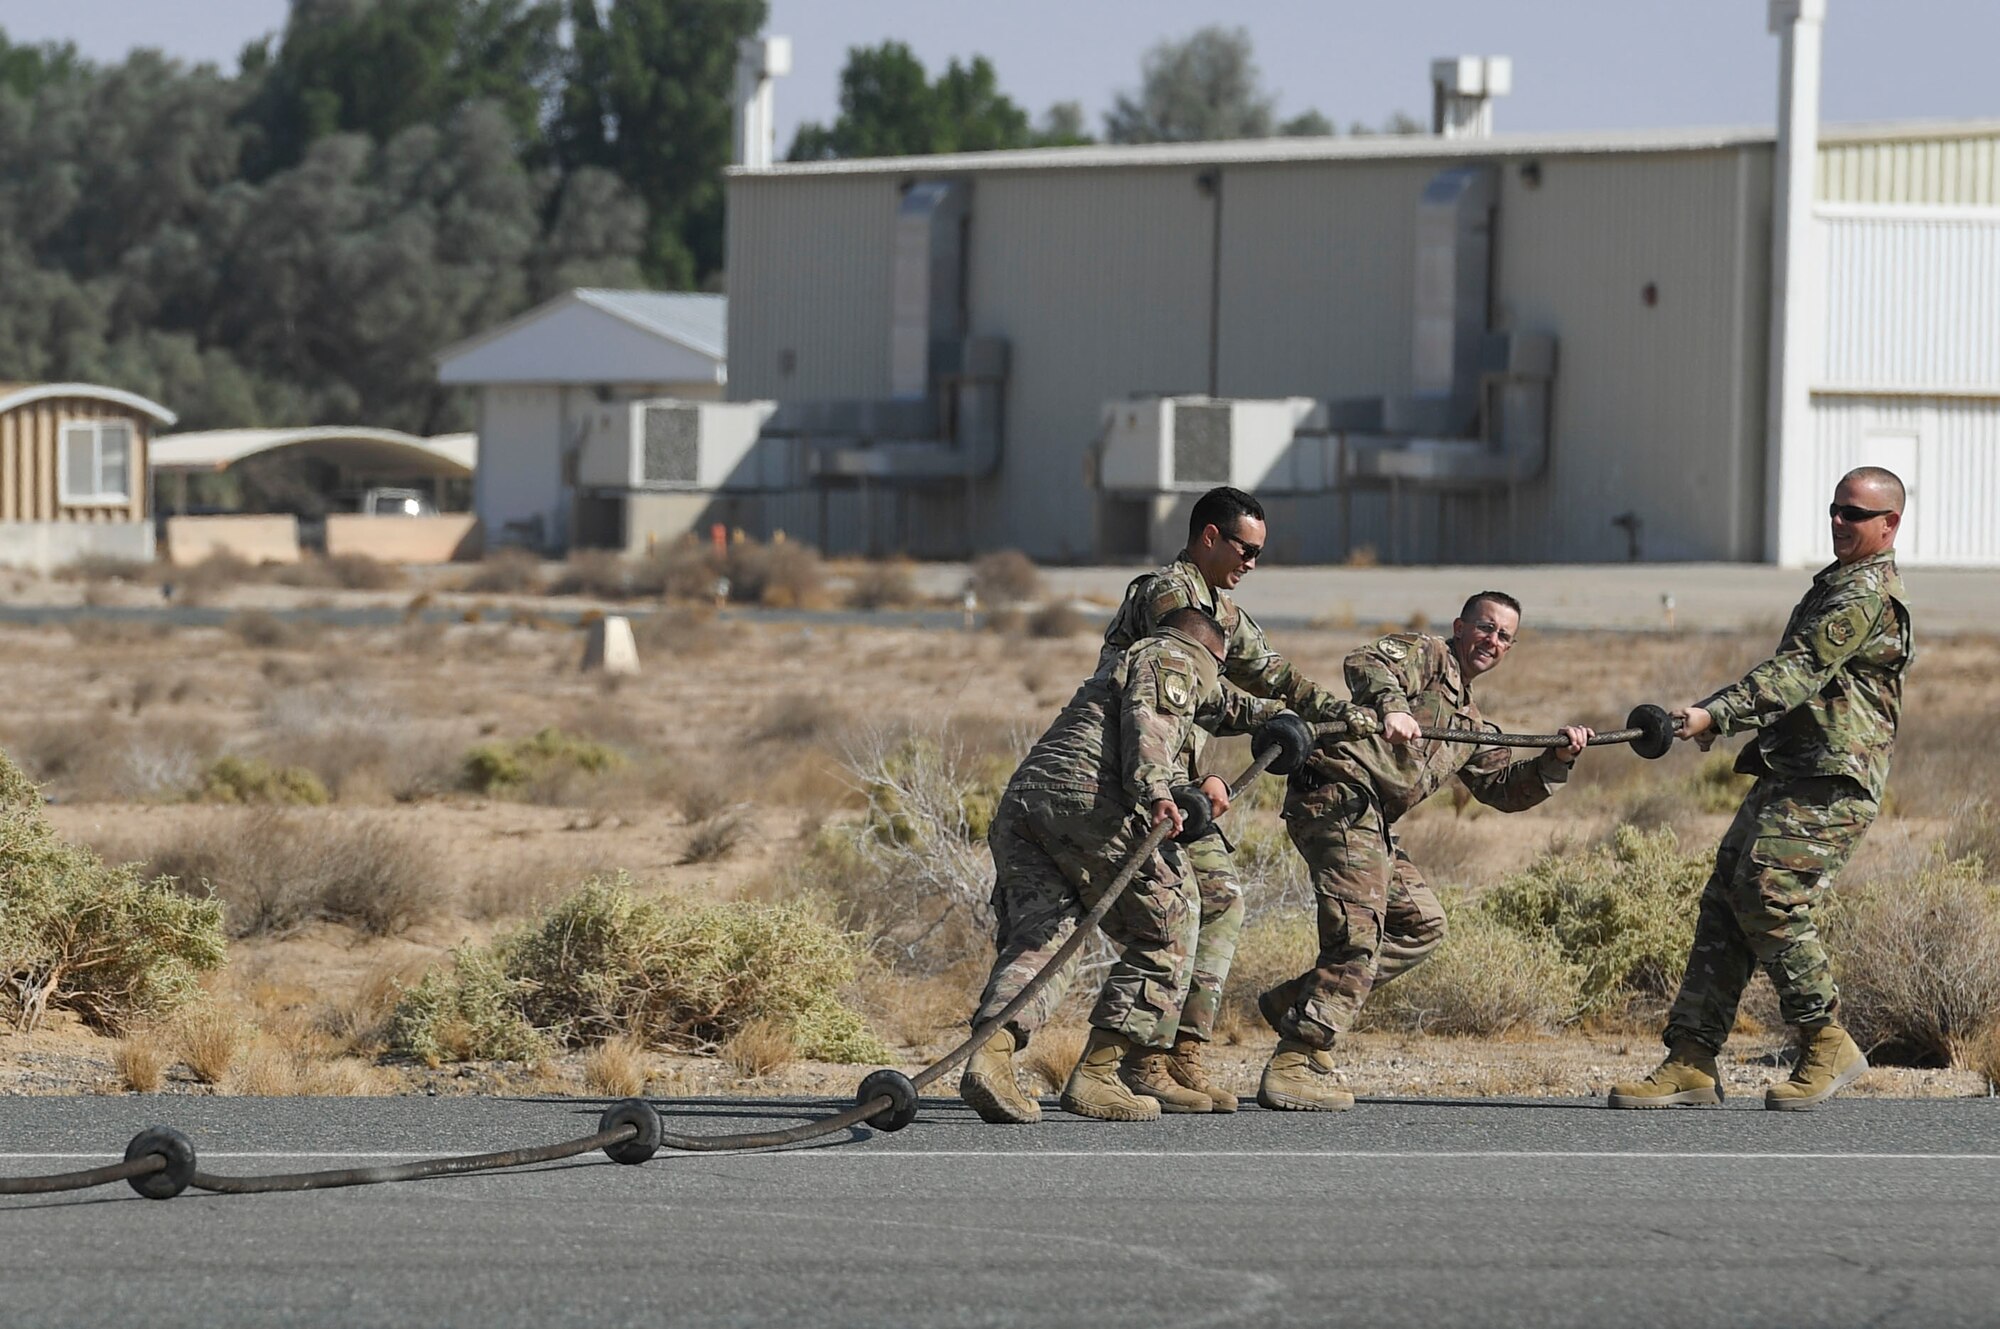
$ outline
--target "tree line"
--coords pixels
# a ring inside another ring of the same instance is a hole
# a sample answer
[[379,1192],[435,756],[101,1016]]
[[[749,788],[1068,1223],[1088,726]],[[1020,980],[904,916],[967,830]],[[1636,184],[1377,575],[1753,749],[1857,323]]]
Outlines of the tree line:
[[[434,352],[575,285],[720,289],[736,44],[764,27],[766,0],[294,0],[282,33],[246,47],[233,73],[139,49],[117,64],[91,63],[66,44],[0,45],[0,380],[107,382],[167,402],[188,428],[358,422],[430,433],[468,426],[466,398],[435,383]],[[905,45],[892,41],[848,51],[835,120],[801,126],[788,153],[794,159],[966,151],[1092,142],[1078,103],[1060,103],[1034,118],[1004,94],[987,59],[953,60],[934,80]],[[1281,121],[1257,74],[1247,33],[1213,27],[1155,48],[1102,123],[1106,140],[1125,143],[1333,132],[1316,110]],[[1385,131],[1414,128],[1400,116]]]

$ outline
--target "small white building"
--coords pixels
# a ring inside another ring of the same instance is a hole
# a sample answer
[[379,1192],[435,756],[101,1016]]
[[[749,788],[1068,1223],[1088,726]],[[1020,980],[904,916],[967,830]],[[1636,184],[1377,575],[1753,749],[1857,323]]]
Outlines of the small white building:
[[153,431],[176,422],[172,411],[152,400],[110,386],[73,383],[0,383],[0,564],[46,571],[87,558],[151,560],[154,543],[145,478]]
[[474,481],[474,506],[488,548],[511,544],[556,554],[575,546],[643,548],[650,536],[677,533],[695,524],[706,501],[702,495],[646,487],[642,477],[628,477],[605,455],[607,430],[622,429],[634,416],[629,404],[665,398],[680,402],[719,401],[726,387],[727,298],[715,295],[580,288],[438,353],[439,382],[478,390],[479,465]]

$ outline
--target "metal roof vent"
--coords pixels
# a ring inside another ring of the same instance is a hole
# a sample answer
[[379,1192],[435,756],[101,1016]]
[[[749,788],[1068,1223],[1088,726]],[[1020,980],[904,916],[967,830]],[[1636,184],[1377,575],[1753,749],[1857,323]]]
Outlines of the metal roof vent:
[[1489,138],[1493,132],[1491,99],[1511,92],[1511,58],[1504,56],[1462,56],[1436,59],[1432,63],[1433,106],[1432,133],[1448,138]]

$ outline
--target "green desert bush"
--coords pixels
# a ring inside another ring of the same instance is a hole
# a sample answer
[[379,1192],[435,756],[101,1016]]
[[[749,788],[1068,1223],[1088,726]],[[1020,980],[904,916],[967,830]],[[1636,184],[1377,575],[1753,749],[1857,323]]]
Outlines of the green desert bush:
[[1490,1036],[1518,1029],[1551,1030],[1574,1019],[1582,1003],[1581,973],[1546,933],[1517,931],[1461,896],[1445,897],[1449,928],[1446,943],[1420,966],[1374,989],[1365,1008],[1363,1027],[1402,1030],[1446,1036]]
[[1976,1067],[1986,1032],[2000,1022],[2000,890],[1977,858],[1948,861],[1938,856],[1914,875],[1838,891],[1831,896],[1822,927],[1841,990],[1843,1022],[1872,1057],[1904,1064]]
[[199,977],[223,965],[226,949],[219,903],[211,898],[189,898],[164,881],[143,879],[134,865],[108,865],[87,849],[62,841],[41,813],[41,793],[4,755],[0,755],[0,1002],[10,1008],[16,1028],[33,1029],[50,1009],[68,1009],[96,1027],[115,1031],[169,1014],[199,995]]
[[203,774],[199,796],[203,801],[230,804],[247,804],[323,806],[331,800],[326,787],[314,772],[302,766],[273,767],[257,759],[226,755],[213,762]]
[[607,745],[553,728],[546,728],[525,739],[476,745],[466,753],[461,765],[461,784],[468,790],[490,796],[537,796],[539,801],[556,801],[538,796],[559,791],[576,777],[604,775],[623,764],[623,756]]
[[1692,937],[1698,898],[1711,866],[1707,854],[1684,854],[1671,828],[1646,831],[1620,825],[1610,846],[1550,848],[1524,871],[1509,877],[1483,897],[1482,906],[1494,920],[1521,933],[1548,937],[1564,960],[1581,968],[1579,988],[1583,1011],[1613,1010],[1637,998],[1669,997],[1678,983]]
[[862,939],[829,923],[814,902],[705,904],[637,898],[622,875],[593,881],[525,927],[480,950],[460,950],[451,969],[435,971],[407,995],[391,1020],[391,1046],[432,1061],[529,1055],[538,1047],[576,1048],[629,1036],[654,1047],[716,1049],[754,1019],[788,1027],[801,1055],[839,1062],[884,1061],[891,1053],[841,997],[866,956]]

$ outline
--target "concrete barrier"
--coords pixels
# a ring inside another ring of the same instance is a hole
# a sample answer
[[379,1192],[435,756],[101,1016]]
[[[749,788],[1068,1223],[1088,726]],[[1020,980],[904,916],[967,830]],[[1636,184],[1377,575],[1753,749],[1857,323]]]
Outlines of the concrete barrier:
[[151,562],[154,556],[154,533],[150,521],[89,523],[0,521],[0,566],[16,567],[46,573],[86,558],[99,558]]
[[477,557],[479,550],[478,520],[471,514],[445,514],[427,517],[330,514],[325,520],[326,551],[329,556],[360,555],[389,563],[412,564],[436,564]]
[[268,515],[171,516],[165,521],[168,560],[179,567],[197,564],[218,553],[227,553],[254,565],[267,562],[296,563],[300,558],[297,518],[288,514]]

